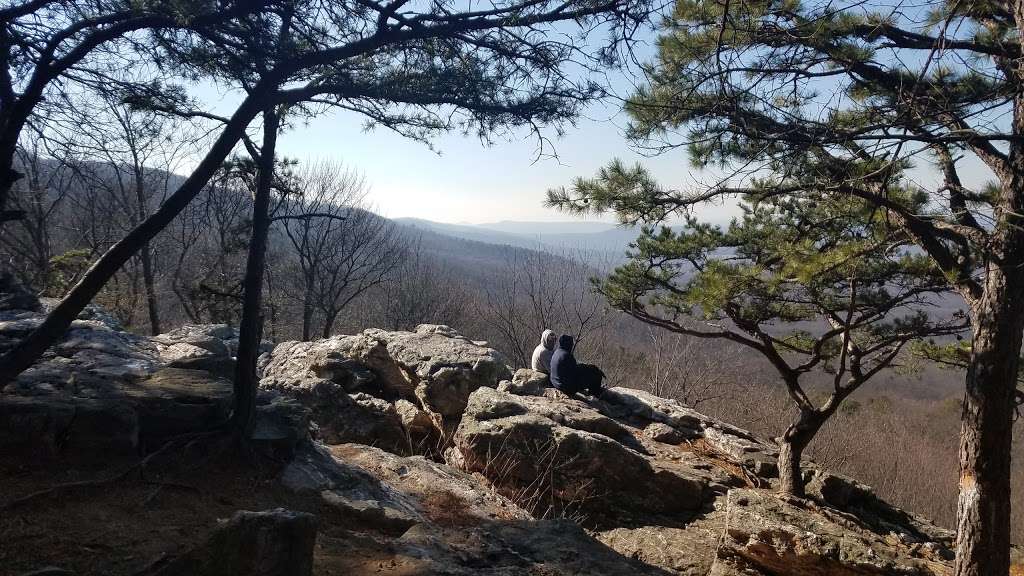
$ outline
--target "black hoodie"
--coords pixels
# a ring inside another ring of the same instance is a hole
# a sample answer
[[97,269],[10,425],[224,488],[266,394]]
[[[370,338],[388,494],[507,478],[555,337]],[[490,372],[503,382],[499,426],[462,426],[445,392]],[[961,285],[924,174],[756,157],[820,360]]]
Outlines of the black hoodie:
[[550,378],[552,383],[556,388],[561,389],[568,385],[571,389],[575,383],[577,362],[572,353],[574,343],[572,335],[562,335],[559,339],[557,348],[552,355],[550,366]]

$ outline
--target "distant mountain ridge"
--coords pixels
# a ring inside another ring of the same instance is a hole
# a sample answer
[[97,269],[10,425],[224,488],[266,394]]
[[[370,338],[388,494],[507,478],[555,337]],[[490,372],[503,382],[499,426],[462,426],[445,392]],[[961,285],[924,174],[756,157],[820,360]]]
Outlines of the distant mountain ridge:
[[505,221],[487,224],[474,225],[442,223],[418,218],[395,218],[394,221],[407,226],[474,241],[554,252],[584,252],[616,259],[622,258],[628,246],[639,234],[639,229],[634,227],[621,227],[610,223],[596,222],[535,222]]

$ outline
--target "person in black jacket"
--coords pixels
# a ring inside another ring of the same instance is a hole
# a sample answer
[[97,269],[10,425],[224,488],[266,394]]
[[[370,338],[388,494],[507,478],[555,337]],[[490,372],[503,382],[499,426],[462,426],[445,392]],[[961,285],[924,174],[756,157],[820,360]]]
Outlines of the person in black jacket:
[[586,364],[578,364],[573,354],[574,341],[571,335],[561,335],[558,341],[558,345],[552,356],[550,366],[550,378],[553,386],[569,396],[584,391],[593,396],[601,396],[601,381],[605,374],[597,367]]

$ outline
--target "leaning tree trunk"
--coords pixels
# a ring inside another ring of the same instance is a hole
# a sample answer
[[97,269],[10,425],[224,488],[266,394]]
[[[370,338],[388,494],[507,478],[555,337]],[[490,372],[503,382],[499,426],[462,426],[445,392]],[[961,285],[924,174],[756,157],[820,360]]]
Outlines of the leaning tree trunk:
[[12,380],[29,367],[52,345],[62,337],[77,316],[122,266],[171,222],[203,188],[244,134],[245,129],[263,106],[258,99],[250,97],[240,105],[206,155],[190,176],[156,211],[105,252],[35,330],[0,358],[0,385]]
[[826,419],[819,412],[802,410],[796,422],[789,426],[780,440],[778,463],[780,483],[779,488],[779,493],[800,497],[805,497],[804,485],[801,468],[801,464],[803,452],[813,439]]
[[971,356],[967,374],[959,454],[960,476],[957,516],[956,576],[980,576],[1009,574],[1011,494],[1010,477],[1014,403],[1024,323],[1024,295],[1019,271],[1011,270],[1011,277],[996,269],[987,275],[986,292],[972,310],[973,339]]
[[243,304],[240,324],[234,390],[235,411],[232,422],[236,433],[243,443],[250,438],[255,421],[256,399],[258,384],[256,363],[258,358],[262,324],[262,293],[266,260],[267,242],[271,220],[269,210],[274,171],[276,144],[279,118],[272,106],[263,111],[263,140],[257,163],[258,169],[253,209],[252,230],[243,287]]

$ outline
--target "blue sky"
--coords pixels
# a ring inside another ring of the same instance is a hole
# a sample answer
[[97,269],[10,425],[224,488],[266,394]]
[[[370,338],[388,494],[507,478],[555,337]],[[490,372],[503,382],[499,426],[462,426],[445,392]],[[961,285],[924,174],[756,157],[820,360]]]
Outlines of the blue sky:
[[283,136],[279,145],[286,155],[300,160],[325,159],[340,160],[363,171],[372,188],[371,200],[382,214],[391,217],[413,216],[437,221],[479,223],[507,220],[567,220],[569,216],[543,207],[542,202],[547,188],[568,184],[574,176],[589,176],[614,157],[642,161],[666,183],[683,180],[688,172],[683,155],[672,154],[646,159],[631,150],[621,131],[625,121],[614,103],[592,105],[576,128],[570,127],[563,138],[552,139],[558,158],[537,158],[537,141],[525,131],[510,138],[498,138],[489,147],[474,137],[450,135],[434,140],[436,152],[421,143],[405,139],[386,130],[362,131],[362,118],[350,113],[334,114],[319,118],[307,127],[294,129]]
[[[364,132],[364,118],[351,112],[331,112],[310,120],[308,125],[298,126],[283,134],[278,145],[282,154],[300,161],[336,160],[362,171],[371,189],[369,200],[377,211],[388,217],[416,217],[451,223],[483,223],[504,220],[551,221],[567,220],[572,217],[542,206],[547,188],[568,185],[575,176],[590,176],[613,158],[642,162],[664,186],[687,188],[698,182],[714,182],[715,174],[693,172],[681,149],[653,157],[640,155],[622,135],[627,118],[620,110],[618,100],[593,103],[563,137],[556,138],[553,129],[547,132],[558,158],[537,157],[537,142],[527,131],[495,139],[489,147],[474,137],[451,134],[432,141],[435,150],[384,129]],[[975,158],[967,157],[961,174],[967,186],[978,186],[991,175]],[[738,212],[733,204],[702,207],[697,216],[721,224]],[[911,176],[927,188],[935,184],[938,175],[923,156]],[[632,91],[629,72],[611,72],[607,81],[618,96],[628,96]],[[217,95],[212,88],[201,87],[202,99],[218,108],[228,108],[237,98]],[[654,51],[642,45],[636,55],[643,61]]]

